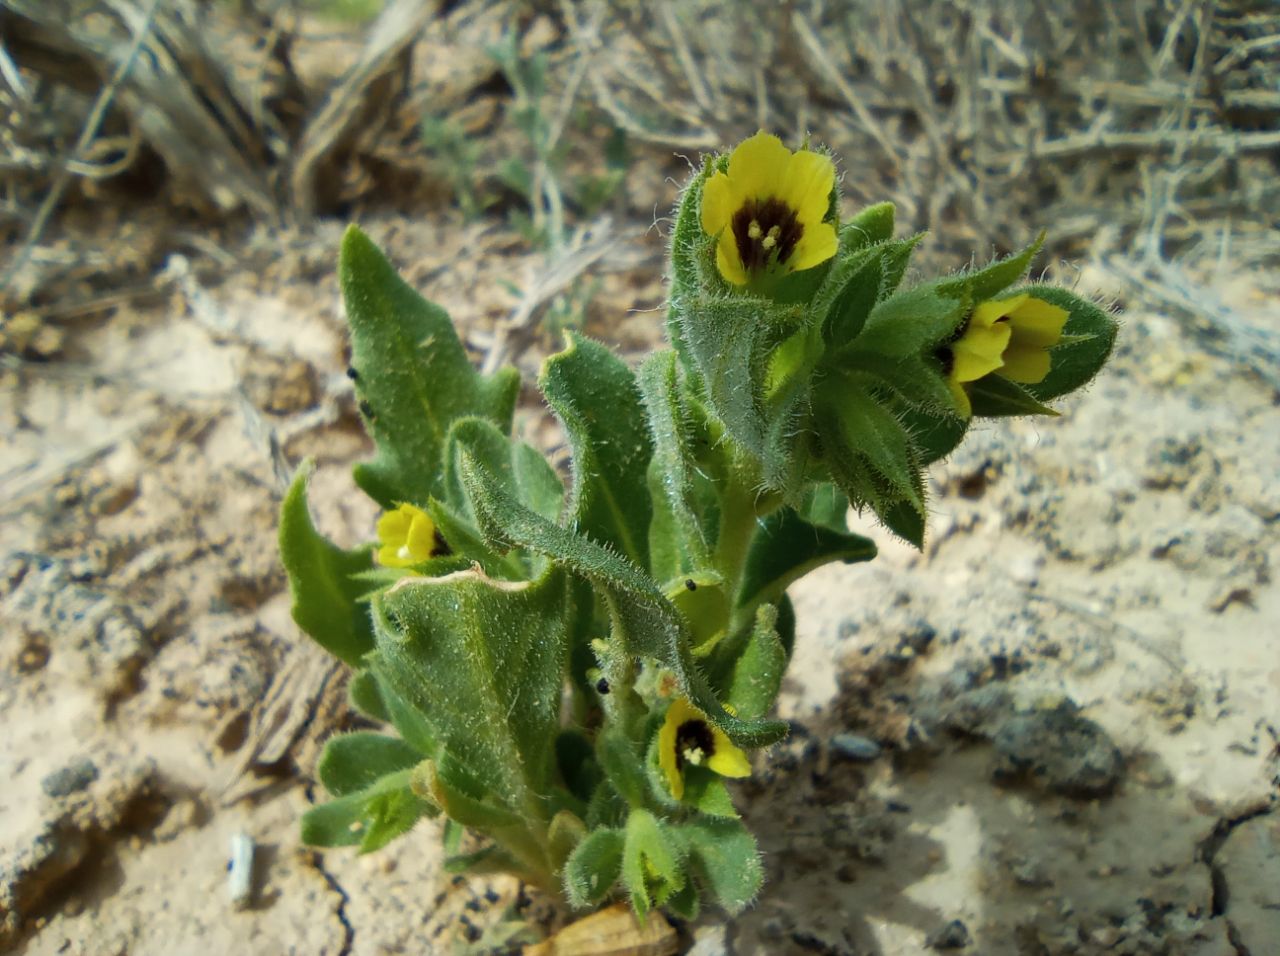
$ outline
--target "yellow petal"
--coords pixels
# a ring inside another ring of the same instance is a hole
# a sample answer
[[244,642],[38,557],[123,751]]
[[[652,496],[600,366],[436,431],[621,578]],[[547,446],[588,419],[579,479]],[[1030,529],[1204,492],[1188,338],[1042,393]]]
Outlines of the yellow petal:
[[787,262],[787,266],[793,271],[802,271],[817,266],[833,257],[837,251],[838,241],[835,228],[831,223],[819,222],[815,224],[805,226],[804,231]]
[[1028,297],[1026,301],[1010,312],[1009,316],[1013,331],[1011,345],[1047,348],[1057,344],[1060,340],[1063,328],[1069,316],[1066,310],[1040,299]]
[[391,511],[385,512],[377,520],[376,531],[379,540],[384,543],[396,541],[397,547],[406,538],[412,518],[400,508]]
[[1009,315],[1030,297],[1026,294],[1022,294],[1005,299],[986,301],[977,306],[970,321],[970,327],[990,328],[997,321]]
[[728,176],[738,197],[743,198],[766,198],[781,194],[792,153],[782,144],[779,138],[761,131],[743,142],[732,153],[729,161]]
[[714,741],[714,753],[706,762],[707,767],[721,776],[740,778],[750,776],[751,767],[745,753],[733,744],[723,731],[708,722]]
[[799,150],[791,158],[786,171],[784,193],[779,197],[793,210],[807,233],[825,218],[829,208],[831,191],[834,184],[835,170],[831,159],[825,155],[807,150]]
[[422,512],[420,512],[413,517],[406,539],[406,545],[414,561],[423,561],[430,558],[435,548],[434,534],[435,530],[434,524],[430,517]]
[[736,239],[731,229],[726,229],[721,233],[717,246],[717,266],[720,273],[731,284],[741,286],[747,284],[748,276],[739,254]]
[[974,381],[1000,368],[1002,364],[1002,356],[1008,344],[1011,333],[1009,326],[1005,323],[989,327],[978,326],[971,322],[963,337],[952,347],[953,363],[950,379],[960,383]]
[[676,746],[678,728],[690,715],[699,716],[683,699],[677,699],[669,706],[658,736],[658,756],[660,768],[663,772],[673,797],[677,800],[682,800],[684,792],[684,780],[679,768]]
[[1051,361],[1049,352],[1040,346],[1025,346],[1013,343],[1004,353],[1000,374],[1013,381],[1028,384],[1040,383],[1049,372]]
[[703,187],[701,210],[701,221],[703,230],[710,235],[717,235],[730,225],[735,208],[733,191],[729,178],[722,172],[717,172],[707,180]]

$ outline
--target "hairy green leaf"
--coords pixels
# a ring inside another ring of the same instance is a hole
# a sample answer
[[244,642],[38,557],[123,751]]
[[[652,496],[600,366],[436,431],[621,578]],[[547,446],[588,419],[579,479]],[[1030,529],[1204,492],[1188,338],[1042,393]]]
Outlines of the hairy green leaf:
[[606,601],[614,624],[613,632],[627,655],[653,658],[673,671],[687,697],[741,746],[765,746],[786,734],[786,724],[776,721],[742,721],[723,711],[691,654],[691,638],[678,612],[651,578],[620,556],[582,536],[550,522],[516,502],[476,462],[463,455],[462,476],[477,507],[482,532],[493,542],[520,546],[546,554],[558,565],[589,580]]
[[573,479],[567,511],[571,527],[595,541],[613,548],[643,568],[648,565],[648,534],[652,511],[647,485],[647,470],[653,447],[633,372],[604,346],[572,333],[568,349],[546,360],[539,381],[540,389],[564,426],[573,454]]
[[326,742],[317,766],[317,775],[327,790],[335,796],[343,796],[372,787],[381,777],[410,769],[422,760],[423,756],[402,740],[375,733],[362,731],[330,737]]
[[876,554],[876,546],[871,540],[859,535],[837,531],[805,521],[794,508],[784,507],[765,518],[751,545],[736,603],[740,607],[752,607],[759,603],[776,601],[790,585],[813,569],[834,561],[850,563],[872,560]]
[[685,884],[682,862],[682,847],[673,843],[662,824],[646,809],[633,809],[627,819],[621,874],[623,883],[629,893],[634,911],[642,918],[652,906],[660,906]]
[[504,432],[509,432],[520,377],[513,369],[504,369],[491,376],[481,376],[472,367],[447,314],[406,284],[379,249],[354,225],[344,235],[339,262],[339,276],[351,331],[352,357],[357,395],[366,413],[366,425],[377,449],[374,459],[355,466],[355,481],[386,510],[404,502],[425,506],[430,496],[442,497],[444,443],[451,423],[462,416],[486,417]]
[[625,835],[621,829],[601,828],[593,831],[576,846],[566,862],[563,873],[565,892],[571,906],[581,908],[598,903],[607,896],[621,875]]
[[754,838],[738,820],[701,818],[672,828],[672,834],[681,843],[695,877],[730,915],[737,915],[754,900],[763,882],[763,870]]
[[363,656],[373,648],[374,640],[368,605],[361,600],[371,589],[356,576],[373,568],[372,548],[367,546],[351,551],[342,550],[320,535],[312,523],[306,500],[306,484],[313,467],[308,464],[300,468],[283,500],[278,534],[281,557],[288,576],[292,598],[292,616],[297,625],[328,651],[354,667],[360,666]]
[[378,650],[370,657],[379,681],[429,724],[444,756],[473,775],[479,792],[492,796],[520,815],[537,817],[544,809],[541,795],[549,791],[568,645],[566,578],[552,570],[536,582],[502,582],[471,569],[439,578],[408,578],[373,601]]

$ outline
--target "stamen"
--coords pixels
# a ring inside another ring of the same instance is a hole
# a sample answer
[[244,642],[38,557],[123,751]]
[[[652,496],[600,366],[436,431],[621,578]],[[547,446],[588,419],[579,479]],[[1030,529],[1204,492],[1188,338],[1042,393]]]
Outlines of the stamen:
[[698,747],[688,747],[683,752],[684,761],[695,766],[700,766],[705,755],[702,749]]
[[754,240],[760,239],[763,234],[762,229],[758,221],[753,219],[750,223],[747,231],[748,237]]

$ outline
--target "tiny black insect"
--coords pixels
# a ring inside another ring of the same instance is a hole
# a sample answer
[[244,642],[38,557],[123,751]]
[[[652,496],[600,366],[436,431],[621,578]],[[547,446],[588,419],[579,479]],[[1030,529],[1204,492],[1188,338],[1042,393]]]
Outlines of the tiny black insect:
[[357,371],[352,365],[346,368],[346,376],[353,381],[359,381],[359,375]]
[[610,687],[608,681],[602,677],[597,681],[595,686],[598,693],[602,695],[607,695],[610,691]]
[[362,415],[368,419],[372,420],[376,417],[373,409],[369,402],[365,400],[361,400],[358,407]]
[[685,583],[685,587],[691,592],[697,590],[697,585],[695,581],[691,579],[687,579]]

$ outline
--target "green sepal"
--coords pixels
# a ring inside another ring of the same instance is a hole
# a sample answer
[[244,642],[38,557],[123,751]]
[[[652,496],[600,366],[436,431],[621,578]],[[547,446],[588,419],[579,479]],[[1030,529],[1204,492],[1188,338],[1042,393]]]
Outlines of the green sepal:
[[606,897],[621,876],[625,841],[623,829],[601,828],[589,833],[574,849],[566,861],[563,871],[563,882],[567,899],[571,907],[582,908],[596,904]]
[[861,210],[841,227],[841,247],[847,245],[851,251],[855,249],[892,239],[895,228],[895,205],[887,201],[871,205]]
[[670,833],[681,845],[689,868],[697,880],[729,915],[736,915],[750,905],[760,890],[764,874],[755,840],[739,820],[700,818],[670,828]]
[[848,531],[847,516],[849,505],[847,496],[832,482],[822,482],[811,485],[796,510],[803,519],[810,523],[835,532],[843,533]]
[[973,417],[994,417],[1036,415],[1057,417],[1059,413],[1036,399],[1025,386],[1007,379],[997,374],[990,374],[968,385],[966,389],[969,395]]
[[354,672],[348,684],[348,699],[352,707],[364,716],[374,720],[389,723],[391,718],[376,678],[369,670],[364,669]]
[[547,401],[563,425],[573,454],[573,475],[565,523],[595,541],[616,550],[643,568],[648,566],[648,535],[652,508],[647,486],[647,470],[652,451],[649,429],[633,372],[606,347],[571,332],[567,349],[546,359],[538,383]]
[[814,310],[821,318],[823,333],[829,347],[838,350],[847,346],[857,338],[864,328],[877,303],[889,296],[895,291],[904,274],[912,251],[923,236],[915,236],[901,241],[888,240],[851,252],[836,262],[814,301]]
[[303,815],[301,823],[301,839],[304,844],[324,847],[359,846],[361,852],[369,852],[380,848],[393,839],[411,829],[422,816],[436,816],[439,809],[413,791],[409,784],[411,770],[403,770],[397,773],[382,777],[369,787],[312,808]]
[[[832,395],[819,407],[816,414],[833,479],[845,491],[854,507],[871,507],[890,529],[920,548],[926,511],[923,478],[915,449],[899,420],[866,391],[853,386],[839,394],[839,410],[832,407]],[[920,531],[917,535],[912,523],[901,520],[905,506],[917,513]]]
[[790,585],[810,571],[830,562],[851,563],[869,561],[877,555],[874,541],[859,535],[837,531],[807,522],[793,508],[783,507],[764,519],[750,546],[736,603],[738,607],[752,607],[762,602],[776,601]]
[[911,502],[903,501],[896,501],[888,503],[877,511],[877,515],[889,530],[918,549],[922,551],[926,532],[926,512]]
[[890,296],[875,306],[857,338],[831,356],[825,365],[830,371],[861,379],[874,379],[881,389],[889,390],[910,405],[933,410],[952,409],[954,401],[941,366],[933,353],[951,338],[963,322],[968,310],[968,300],[942,293],[937,285],[916,287]]
[[625,830],[621,876],[636,914],[643,919],[651,907],[663,905],[669,897],[685,885],[681,847],[672,841],[665,828],[648,810],[636,808],[629,814]]
[[786,724],[778,721],[742,721],[724,711],[694,661],[691,649],[691,638],[681,616],[652,579],[623,558],[591,540],[550,522],[513,500],[477,463],[463,456],[463,479],[478,507],[481,530],[492,542],[520,546],[545,554],[563,567],[590,580],[606,601],[614,624],[613,631],[622,652],[633,657],[651,657],[672,670],[686,697],[739,745],[747,747],[766,746],[786,735]]
[[1003,259],[996,260],[984,268],[960,273],[937,284],[940,294],[967,298],[975,305],[993,299],[1024,276],[1035,256],[1043,246],[1046,234],[1043,230],[1033,242],[1020,251]]
[[922,466],[926,466],[945,457],[955,449],[967,433],[970,423],[970,418],[962,418],[950,411],[937,412],[920,409],[902,403],[896,408],[897,416],[918,454],[918,461]]
[[704,767],[687,766],[683,771],[685,788],[682,804],[695,809],[699,812],[712,817],[738,819],[738,814],[723,778]]
[[377,648],[370,661],[381,684],[428,721],[443,754],[473,775],[479,791],[520,812],[536,814],[551,780],[567,653],[567,582],[564,575],[552,569],[535,582],[502,582],[473,569],[441,578],[409,578],[373,601]]
[[1063,332],[1063,343],[1052,349],[1050,370],[1041,382],[1023,386],[1028,393],[1041,401],[1047,401],[1075,390],[1087,384],[1098,372],[1111,354],[1118,332],[1118,322],[1114,317],[1093,303],[1061,288],[1039,285],[1033,285],[1013,291],[1029,293],[1034,297],[1067,310],[1069,314]]
[[406,284],[376,245],[354,225],[344,235],[339,262],[339,277],[351,332],[352,364],[357,373],[355,389],[362,406],[373,413],[364,420],[376,447],[375,457],[354,467],[355,482],[387,511],[404,502],[424,506],[430,496],[442,497],[444,443],[451,423],[462,416],[484,416],[504,432],[509,432],[519,383],[518,372],[507,367],[488,377],[475,372],[447,314]]
[[300,467],[283,500],[278,534],[281,557],[288,577],[292,599],[292,615],[295,623],[325,649],[353,667],[359,667],[362,659],[375,645],[368,605],[362,600],[371,588],[357,577],[373,568],[373,548],[369,546],[345,552],[319,534],[312,522],[306,500],[306,483],[315,466],[308,462]]
[[333,796],[343,796],[370,788],[382,777],[413,768],[424,757],[402,740],[371,732],[359,731],[328,738],[317,765],[317,775],[324,786]]
[[733,661],[725,694],[726,700],[742,718],[762,717],[769,713],[778,695],[790,654],[777,633],[778,608],[771,604],[762,604],[758,608],[747,642]]

